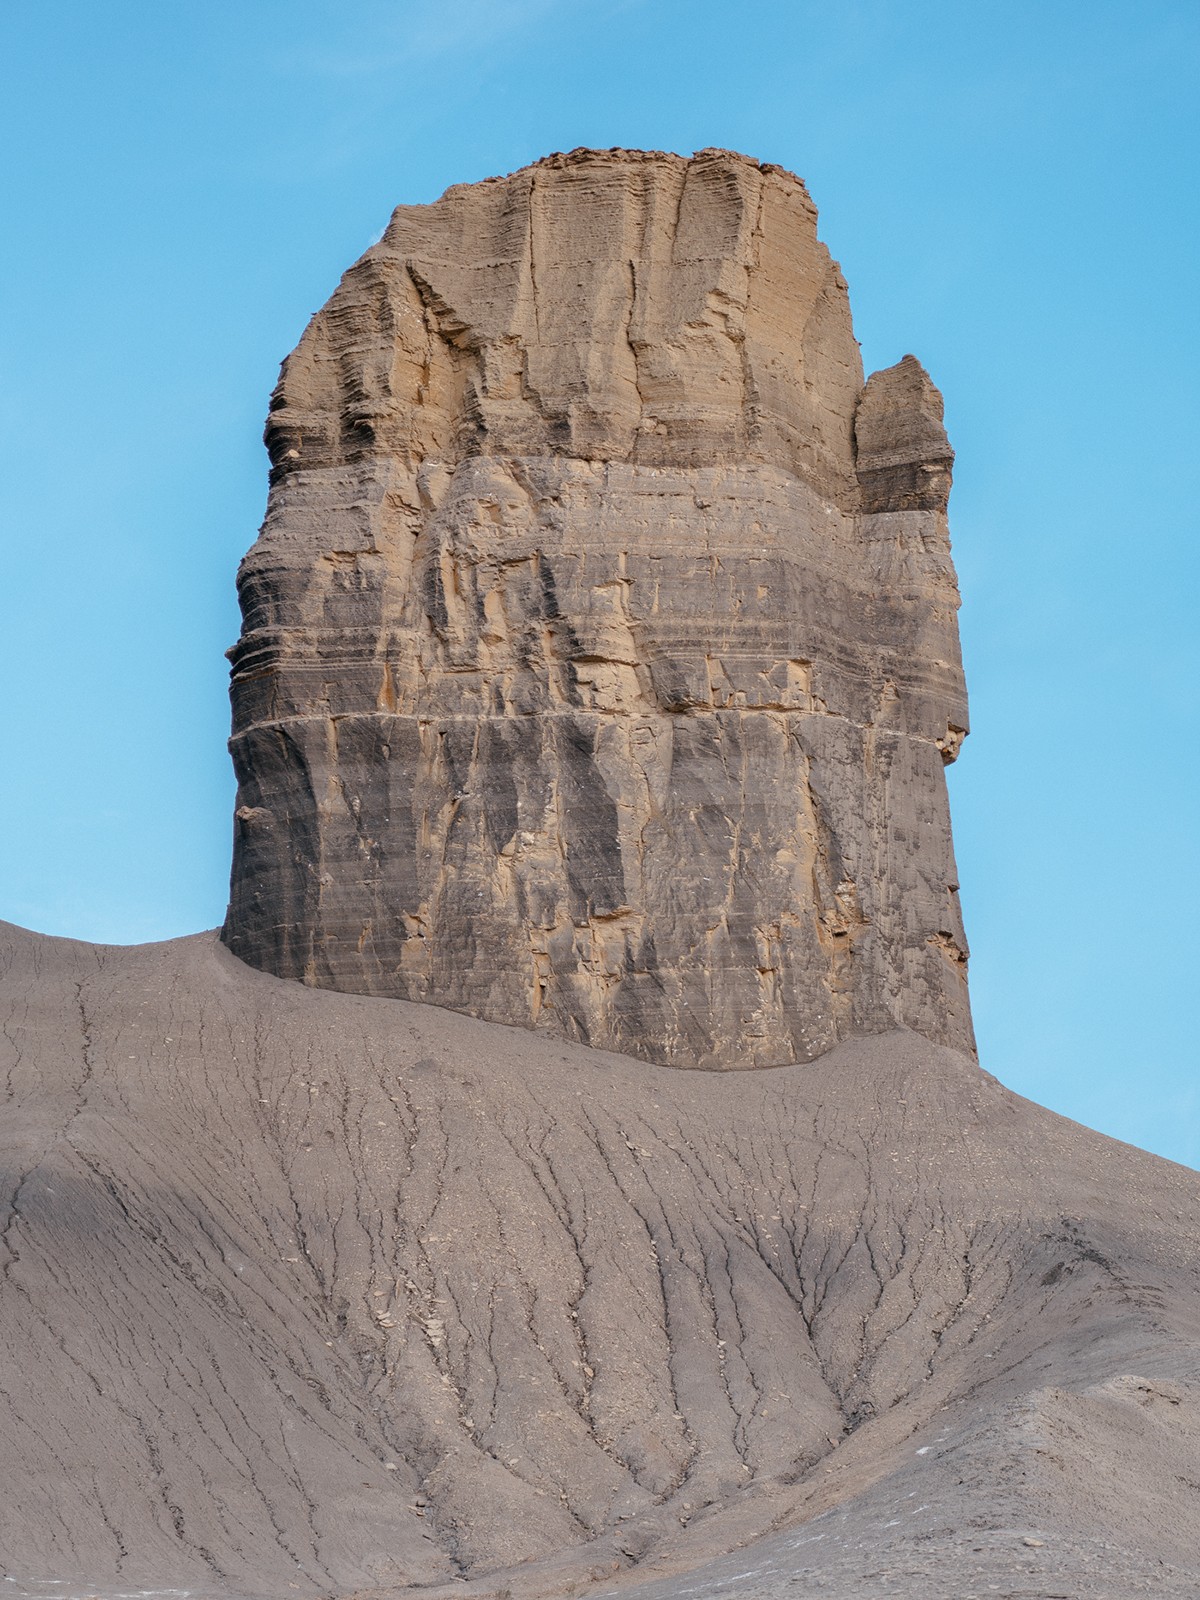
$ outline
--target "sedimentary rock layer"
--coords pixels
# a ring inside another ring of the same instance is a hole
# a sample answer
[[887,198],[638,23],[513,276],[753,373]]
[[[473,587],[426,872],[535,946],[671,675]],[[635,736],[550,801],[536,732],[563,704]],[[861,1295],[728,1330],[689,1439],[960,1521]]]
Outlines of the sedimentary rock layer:
[[348,273],[284,367],[266,430],[273,466],[267,521],[238,578],[245,626],[232,656],[237,818],[227,945],[245,960],[276,974],[342,990],[424,1000],[668,1063],[734,1068],[812,1059],[848,1035],[906,1026],[948,1045],[971,1046],[963,940],[943,772],[967,726],[945,510],[952,462],[938,393],[913,357],[864,381],[843,279],[817,234],[815,210],[797,178],[738,156],[579,152],[397,212],[383,238]]

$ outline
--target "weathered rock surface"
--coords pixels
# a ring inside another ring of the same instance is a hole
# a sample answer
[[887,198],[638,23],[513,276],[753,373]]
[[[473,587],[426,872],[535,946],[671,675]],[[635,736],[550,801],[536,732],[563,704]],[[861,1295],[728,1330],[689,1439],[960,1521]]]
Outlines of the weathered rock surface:
[[267,425],[273,477],[266,523],[239,576],[245,628],[233,655],[234,755],[240,791],[226,944],[248,963],[319,987],[422,1000],[666,1063],[729,1068],[810,1060],[848,1036],[905,1026],[947,1045],[971,1048],[963,940],[943,772],[967,726],[945,510],[952,462],[937,391],[912,357],[864,382],[844,285],[801,182],[780,169],[714,150],[693,157],[581,151],[396,212],[382,240],[351,269],[285,364]]
[[311,990],[247,969],[210,935],[127,951],[52,940],[0,925],[0,1572],[12,1596],[313,1599],[354,1593],[555,1597],[651,1579],[654,1600],[722,1595],[963,1600],[963,1596],[1180,1597],[1200,1594],[1200,1177],[1088,1132],[1005,1092],[970,1059],[904,1032],[847,1042],[823,1061],[747,1074],[683,1073],[422,1006]]
[[[239,831],[226,944],[212,934],[124,951],[0,928],[0,1571],[5,1594],[78,1600],[371,1600],[640,1595],[643,1600],[1016,1596],[1193,1598],[1200,1590],[1200,1178],[1019,1101],[973,1061],[942,767],[966,729],[945,514],[951,463],[937,390],[911,357],[863,385],[841,282],[796,179],[722,152],[681,158],[584,152],[402,212],[311,325],[274,398],[269,517],[240,577],[246,628],[233,660]],[[379,995],[433,1000],[516,1028]],[[763,1067],[738,1078],[674,1066]]]

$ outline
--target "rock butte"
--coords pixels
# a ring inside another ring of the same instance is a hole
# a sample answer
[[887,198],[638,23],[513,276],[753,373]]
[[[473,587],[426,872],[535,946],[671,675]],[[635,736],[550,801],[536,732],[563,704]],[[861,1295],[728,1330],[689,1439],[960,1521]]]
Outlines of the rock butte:
[[[241,575],[247,629],[234,654],[235,750],[241,788],[228,945],[211,934],[127,950],[45,938],[0,923],[0,1574],[14,1600],[330,1600],[564,1600],[724,1600],[1005,1595],[1195,1599],[1200,1590],[1200,1185],[1195,1174],[1082,1129],[1003,1090],[972,1058],[942,766],[966,729],[944,511],[951,467],[936,390],[911,358],[863,385],[842,285],[797,179],[738,157],[579,152],[399,213],[286,363],[268,434],[275,463],[267,524]],[[775,1064],[740,1076],[673,1068]]]
[[227,946],[267,972],[338,990],[422,1000],[667,1064],[733,1068],[810,1060],[850,1035],[907,1027],[943,1044],[971,1049],[963,938],[943,770],[968,728],[946,515],[952,458],[937,390],[912,356],[864,381],[843,278],[817,234],[815,209],[797,177],[738,155],[579,151],[397,211],[383,237],[347,274],[284,365],[266,429],[273,469],[266,522],[239,575],[244,631],[232,655],[237,814]]

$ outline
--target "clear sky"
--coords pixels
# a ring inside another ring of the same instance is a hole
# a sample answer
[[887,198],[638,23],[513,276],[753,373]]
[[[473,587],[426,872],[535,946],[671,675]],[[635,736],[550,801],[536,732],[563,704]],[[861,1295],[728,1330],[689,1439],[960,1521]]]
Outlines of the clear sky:
[[394,207],[576,145],[738,149],[801,173],[820,209],[822,234],[846,272],[868,371],[915,351],[943,389],[958,462],[951,509],[974,732],[950,777],[982,1063],[1011,1087],[1105,1131],[1200,1166],[1197,600],[1200,408],[1200,2],[1192,0],[587,0],[112,0],[0,1],[0,648],[7,710],[0,806],[0,916],[43,931],[122,943],[213,927],[225,912],[232,801],[224,650],[238,634],[233,573],[256,532],[266,489],[260,426],[279,363],[346,267],[376,238]]

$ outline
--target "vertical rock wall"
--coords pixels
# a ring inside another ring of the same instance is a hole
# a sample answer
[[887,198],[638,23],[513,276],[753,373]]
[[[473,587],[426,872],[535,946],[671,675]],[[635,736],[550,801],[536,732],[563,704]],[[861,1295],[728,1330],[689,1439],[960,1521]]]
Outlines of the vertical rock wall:
[[946,1044],[970,1045],[965,958],[943,770],[967,729],[946,514],[951,462],[938,393],[913,357],[864,382],[843,279],[816,234],[816,214],[800,181],[779,169],[711,150],[693,157],[581,151],[396,212],[384,237],[349,272],[284,366],[266,430],[273,466],[267,520],[238,577],[245,625],[232,657],[237,814],[227,945],[246,961],[279,975],[345,991],[404,996],[678,1065],[742,1067],[811,1059],[849,1034],[906,1026]]

